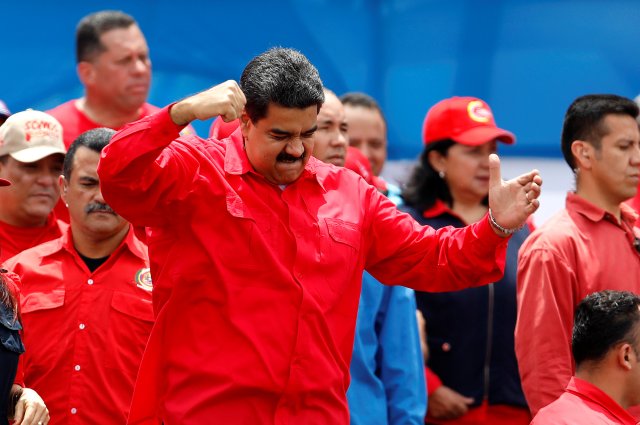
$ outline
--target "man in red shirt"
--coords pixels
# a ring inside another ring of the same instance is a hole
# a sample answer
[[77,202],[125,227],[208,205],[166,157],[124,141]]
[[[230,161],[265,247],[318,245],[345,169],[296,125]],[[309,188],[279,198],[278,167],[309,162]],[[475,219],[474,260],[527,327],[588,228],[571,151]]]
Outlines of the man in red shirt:
[[[161,229],[163,266],[158,279],[173,289],[159,312],[137,378],[129,424],[277,423],[347,424],[349,420],[345,394],[349,384],[349,367],[363,268],[386,284],[419,285],[424,290],[451,289],[448,282],[492,281],[501,275],[509,229],[518,228],[538,206],[541,180],[536,171],[507,182],[501,181],[497,156],[492,159],[491,207],[494,215],[468,228],[435,230],[418,226],[408,215],[398,212],[394,204],[350,170],[325,164],[311,157],[318,110],[324,101],[323,88],[317,70],[301,53],[277,47],[257,56],[246,66],[239,84],[231,80],[185,99],[121,130],[103,152],[98,169],[106,201],[134,224]],[[224,141],[179,136],[179,131],[193,119],[206,119],[220,115],[227,121],[240,118],[241,126]]]
[[[85,91],[83,97],[68,101],[46,112],[59,120],[63,127],[64,141],[66,148],[82,133],[88,130],[100,127],[119,129],[126,124],[156,112],[160,109],[146,102],[151,84],[151,63],[147,42],[136,21],[129,15],[119,11],[108,10],[93,13],[84,17],[78,24],[76,31],[76,51],[77,73]],[[56,207],[56,213],[60,219],[68,221],[68,212],[61,202]],[[194,132],[190,126],[184,132]]]
[[52,211],[60,196],[58,180],[61,173],[65,150],[62,138],[62,129],[60,123],[48,114],[39,111],[27,110],[11,115],[0,128],[0,177],[11,181],[12,185],[5,190],[0,191],[0,262],[26,249],[46,241],[59,237],[65,224],[59,222]]
[[540,409],[560,396],[574,372],[570,349],[574,309],[587,294],[606,289],[626,290],[640,293],[640,251],[633,227],[637,215],[623,202],[635,195],[640,173],[640,133],[636,119],[638,108],[631,100],[613,95],[588,95],[575,99],[565,115],[562,137],[562,149],[565,159],[576,175],[576,191],[568,193],[565,208],[528,237],[520,249],[518,264],[518,316],[515,333],[515,347],[524,392],[533,416]]
[[640,297],[632,292],[606,290],[591,294],[581,301],[576,310],[572,338],[572,351],[576,366],[576,373],[569,382],[563,394],[549,405],[541,409],[532,421],[532,425],[598,425],[602,424],[621,425],[636,425],[637,421],[625,410],[631,406],[640,404]]
[[82,134],[70,147],[64,165],[64,175],[60,179],[64,199],[70,210],[70,228],[59,238],[25,251],[8,261],[6,266],[22,277],[21,313],[25,332],[24,383],[37,391],[46,400],[53,424],[125,424],[128,413],[137,372],[153,321],[151,294],[152,289],[146,247],[135,236],[131,225],[112,211],[102,198],[99,179],[96,171],[101,150],[115,131],[106,129],[96,129]]

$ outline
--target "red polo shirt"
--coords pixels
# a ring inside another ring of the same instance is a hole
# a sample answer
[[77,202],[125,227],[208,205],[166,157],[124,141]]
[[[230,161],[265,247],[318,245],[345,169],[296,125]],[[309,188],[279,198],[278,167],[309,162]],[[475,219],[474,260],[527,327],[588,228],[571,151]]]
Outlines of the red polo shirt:
[[91,273],[74,248],[69,230],[60,238],[25,251],[7,262],[7,267],[21,276],[21,309],[26,350],[24,357],[24,380],[26,385],[36,390],[47,404],[53,424],[124,424],[128,415],[135,379],[152,323],[151,287],[146,248],[130,230],[123,242],[100,267]]
[[4,222],[0,221],[0,263],[1,263],[27,249],[48,241],[59,238],[69,225],[57,219],[53,212],[48,215],[46,224],[42,227],[21,227],[13,226]]
[[540,410],[531,423],[531,425],[604,425],[608,424],[615,425],[636,425],[637,421],[626,410],[600,389],[589,382],[572,376],[563,394],[554,402]]
[[152,254],[160,256],[162,266],[156,285],[171,290],[154,326],[136,384],[129,423],[177,425],[216,423],[289,424],[349,424],[345,392],[349,383],[349,369],[362,273],[365,267],[382,282],[412,286],[422,290],[452,290],[451,281],[462,286],[492,281],[501,276],[507,241],[495,235],[486,219],[467,229],[423,229],[408,215],[398,212],[394,204],[350,170],[331,166],[311,158],[300,178],[283,189],[254,172],[244,152],[241,133],[235,131],[227,141],[203,140],[194,136],[177,138],[179,130],[165,109],[120,131],[103,151],[98,171],[105,200],[132,223],[160,228],[155,242],[152,230],[149,242]]
[[606,289],[625,290],[640,294],[640,255],[633,246],[634,236],[630,230],[636,219],[635,213],[627,205],[621,204],[623,223],[618,223],[617,219],[574,193],[568,193],[566,201],[566,208],[529,236],[519,251],[518,270],[518,315],[515,332],[515,348],[524,392],[532,414],[553,401],[560,396],[573,374],[574,369],[571,351],[571,340],[574,311],[579,302],[589,294]]

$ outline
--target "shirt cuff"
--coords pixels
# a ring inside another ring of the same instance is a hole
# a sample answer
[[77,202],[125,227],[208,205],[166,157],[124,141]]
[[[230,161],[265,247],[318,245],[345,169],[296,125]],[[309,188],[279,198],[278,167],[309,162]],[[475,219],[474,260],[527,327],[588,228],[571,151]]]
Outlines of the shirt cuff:
[[430,396],[439,388],[443,385],[441,380],[430,368],[426,367],[425,370],[425,376],[427,384],[427,395]]

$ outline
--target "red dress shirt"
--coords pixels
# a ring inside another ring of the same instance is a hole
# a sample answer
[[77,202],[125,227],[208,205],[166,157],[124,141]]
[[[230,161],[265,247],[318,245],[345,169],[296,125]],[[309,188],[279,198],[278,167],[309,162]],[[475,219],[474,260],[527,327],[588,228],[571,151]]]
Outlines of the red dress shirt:
[[130,230],[123,242],[100,267],[91,273],[74,248],[69,230],[60,238],[25,251],[7,262],[7,266],[21,276],[21,311],[24,330],[24,383],[39,393],[49,408],[52,424],[125,424],[128,413],[137,372],[153,321],[150,281],[146,248]]
[[[507,240],[497,237],[486,220],[465,230],[421,228],[410,216],[397,211],[394,204],[350,170],[331,166],[311,158],[300,178],[283,189],[254,172],[243,149],[242,136],[238,130],[227,141],[203,140],[194,136],[177,138],[179,130],[165,110],[122,129],[103,152],[98,171],[105,200],[120,214],[137,225],[153,226],[149,241],[151,253],[164,262],[155,286],[172,289],[159,312],[140,370],[128,423],[177,425],[214,423],[289,424],[348,424],[346,396],[362,272],[365,267],[382,282],[411,286],[424,290],[451,290],[451,281],[462,286],[492,281],[501,276]],[[161,229],[155,241],[154,229]]]
[[17,227],[0,221],[0,263],[1,263],[27,249],[48,241],[59,238],[69,225],[57,219],[56,214],[52,213],[48,217],[45,226],[41,227]]
[[540,409],[560,396],[575,371],[571,351],[571,337],[575,307],[586,295],[606,289],[631,291],[640,294],[640,256],[633,245],[634,236],[628,226],[633,226],[636,218],[635,214],[627,205],[621,204],[623,223],[619,224],[617,219],[573,193],[568,193],[566,203],[566,208],[548,221],[526,240],[519,252],[518,287],[518,317],[515,333],[515,346],[524,392],[533,415]]
[[626,410],[600,389],[589,382],[572,376],[563,394],[554,402],[540,410],[531,423],[531,425],[604,425],[608,424],[615,425],[636,425],[637,421]]

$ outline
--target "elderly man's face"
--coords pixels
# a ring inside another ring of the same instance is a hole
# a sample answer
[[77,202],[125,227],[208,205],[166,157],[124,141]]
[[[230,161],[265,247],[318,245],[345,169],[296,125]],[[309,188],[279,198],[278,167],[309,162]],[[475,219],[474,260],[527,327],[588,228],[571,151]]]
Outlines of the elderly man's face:
[[304,109],[283,107],[276,104],[270,104],[266,116],[255,123],[250,120],[246,114],[243,117],[242,129],[245,142],[245,148],[249,161],[255,170],[273,184],[284,185],[292,183],[300,177],[313,150],[313,137],[316,130],[317,106],[313,105]]

